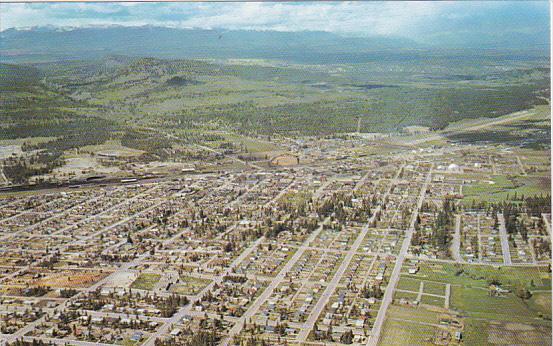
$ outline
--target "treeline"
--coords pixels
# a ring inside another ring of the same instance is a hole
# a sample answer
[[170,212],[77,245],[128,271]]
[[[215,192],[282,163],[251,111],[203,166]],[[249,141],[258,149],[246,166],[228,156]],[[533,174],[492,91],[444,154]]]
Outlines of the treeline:
[[19,339],[15,341],[10,343],[7,343],[8,346],[48,346],[55,345],[54,343],[46,341],[34,339],[31,341],[26,341],[22,339]]
[[131,129],[126,130],[121,138],[121,143],[123,146],[147,152],[139,158],[143,161],[160,160],[167,159],[170,155],[169,149],[173,146],[173,141],[161,134],[150,131],[142,131]]
[[482,88],[469,86],[462,88],[437,88],[427,89],[407,87],[371,90],[371,97],[360,96],[334,100],[327,100],[312,102],[282,104],[273,106],[260,106],[251,101],[225,105],[185,109],[175,116],[182,122],[191,122],[199,124],[216,121],[239,132],[250,135],[270,135],[274,133],[283,133],[289,135],[327,135],[343,132],[355,132],[360,118],[361,132],[385,132],[396,131],[405,126],[416,125],[428,126],[433,129],[442,129],[450,123],[464,119],[472,119],[482,117],[497,117],[530,108],[536,105],[547,104],[547,101],[539,97],[540,90],[549,88],[541,80],[525,84]]
[[433,221],[429,226],[427,225],[425,231],[421,227],[421,220],[420,213],[417,217],[415,224],[415,231],[412,238],[411,243],[415,248],[414,253],[418,254],[420,251],[419,247],[423,247],[430,244],[433,249],[437,250],[438,254],[444,257],[449,257],[449,247],[451,242],[454,224],[454,217],[457,207],[452,199],[446,198],[440,209],[431,203],[423,203],[421,210],[424,213],[433,213],[434,215]]
[[447,254],[449,251],[449,247],[452,236],[452,232],[455,208],[454,203],[449,199],[445,199],[442,210],[438,212],[434,223],[432,227],[431,240],[432,243],[435,248],[439,249],[440,252]]
[[537,105],[548,105],[547,101],[538,96],[549,95],[549,77],[540,80],[501,87],[488,87],[484,88],[470,87],[461,89],[457,88],[437,89],[427,89],[423,91],[422,99],[428,99],[431,106],[431,111],[428,116],[421,119],[420,125],[427,126],[434,129],[442,129],[452,122],[464,119],[474,119],[482,117],[498,117],[531,108]]
[[0,139],[10,139],[36,137],[55,137],[70,134],[78,134],[87,135],[91,137],[109,129],[112,129],[113,123],[107,120],[97,117],[81,117],[73,113],[56,114],[59,110],[53,109],[43,117],[35,119],[27,119],[19,118],[13,121],[11,126],[8,121],[8,126],[0,127]]
[[103,124],[104,126],[92,128],[82,128],[77,130],[72,133],[67,134],[50,141],[33,144],[24,143],[22,146],[22,151],[41,150],[45,150],[48,152],[62,152],[68,150],[79,148],[90,145],[98,145],[102,144],[111,138],[112,138],[112,132],[111,124]]
[[3,168],[4,173],[8,179],[10,181],[15,184],[23,184],[28,183],[29,179],[34,176],[47,174],[53,171],[55,168],[60,167],[66,162],[61,158],[62,152],[40,152],[27,158],[20,157],[18,158],[9,158],[5,160]]
[[[492,206],[492,210],[502,213],[505,221],[506,231],[511,237],[518,233],[524,241],[528,241],[528,229],[526,223],[519,216],[520,214],[525,213],[533,217],[539,218],[535,227],[540,229],[544,229],[544,223],[541,215],[544,213],[551,213],[551,199],[550,195],[541,196],[525,197],[521,197],[521,203],[516,203],[512,201],[506,201]],[[497,217],[496,212],[493,217]],[[539,249],[541,250],[545,251],[547,249]]]

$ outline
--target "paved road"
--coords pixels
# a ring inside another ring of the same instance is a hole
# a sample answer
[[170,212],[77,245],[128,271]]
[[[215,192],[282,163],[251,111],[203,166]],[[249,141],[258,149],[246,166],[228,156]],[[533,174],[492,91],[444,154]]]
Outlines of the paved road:
[[[228,345],[232,340],[233,336],[238,335],[241,331],[246,320],[254,316],[259,310],[259,309],[272,294],[278,285],[282,282],[286,275],[293,267],[306,251],[311,249],[310,245],[315,238],[320,234],[325,224],[327,224],[331,217],[327,217],[313,233],[307,238],[297,250],[292,257],[280,271],[264,291],[248,309],[238,321],[230,330],[227,337],[222,341],[222,345]],[[265,205],[268,205],[279,199],[292,185],[291,183],[290,185],[269,202]],[[329,179],[329,181],[320,188],[314,196],[314,199],[318,199],[322,191],[333,179]]]
[[372,217],[359,234],[354,243],[347,253],[345,257],[337,271],[319,299],[308,317],[303,327],[300,331],[296,339],[298,342],[304,342],[324,309],[339,283],[343,275],[349,266],[351,261],[361,245],[369,230],[370,223],[374,221],[375,217],[380,210],[380,205],[374,212]]
[[522,175],[527,175],[527,173],[523,164],[519,156],[517,155],[516,157],[518,165],[519,165],[521,172]]
[[290,260],[286,264],[263,292],[243,315],[228,333],[228,337],[222,342],[222,345],[227,346],[232,340],[233,336],[239,334],[243,327],[244,322],[253,317],[264,303],[272,294],[278,286],[285,278],[287,274],[302,256],[309,248],[308,246],[320,233],[325,225],[330,219],[328,216],[321,224],[304,242],[302,246],[298,249]]
[[409,229],[406,232],[405,238],[403,242],[402,247],[398,256],[388,285],[386,288],[379,311],[372,329],[372,333],[367,343],[368,346],[376,346],[379,340],[382,328],[384,323],[387,310],[392,301],[393,296],[393,292],[399,280],[402,265],[407,254],[415,228],[416,220],[420,209],[424,200],[426,192],[431,180],[431,168],[421,189],[417,205],[413,213]]
[[[33,224],[27,227],[25,227],[18,231],[11,233],[7,234],[4,236],[0,237],[0,241],[13,237],[21,233],[31,231],[41,225],[53,219],[60,217],[69,213],[70,214],[73,210],[78,208],[87,203],[94,202],[107,197],[103,195],[101,195],[96,197],[92,198],[85,199],[77,203],[71,207],[60,212],[56,212],[52,215],[47,218]],[[113,190],[106,196],[110,196],[117,192],[117,190]]]
[[447,309],[449,309],[450,304],[451,286],[451,284],[447,283],[449,284],[446,284],[445,297],[445,303],[444,307]]
[[455,224],[455,228],[452,242],[451,247],[452,256],[455,261],[459,262],[463,262],[462,258],[461,257],[460,252],[461,220],[461,215],[456,215]]
[[[124,264],[111,274],[103,279],[99,281],[95,284],[81,291],[72,297],[68,299],[54,310],[57,311],[63,311],[69,304],[71,302],[95,290],[111,280],[119,274],[126,271],[129,268],[138,264],[145,258],[150,254],[143,254],[132,261]],[[38,325],[44,321],[48,314],[45,314],[44,316],[38,319],[33,322],[29,323],[15,333],[5,338],[4,342],[12,342],[19,338],[23,336],[32,330]]]
[[124,205],[134,201],[146,195],[153,190],[157,189],[157,186],[153,186],[147,190],[140,193],[130,198],[127,198],[103,211],[89,216],[73,224],[68,225],[51,234],[56,235],[75,227],[79,226],[91,220],[96,219],[117,209]]
[[[38,205],[26,210],[24,210],[13,215],[0,220],[0,225],[5,222],[16,218],[20,216],[32,213],[36,213],[35,209],[40,206],[41,207],[46,207],[50,205],[51,204],[57,203],[59,198],[61,198],[61,196],[60,196],[46,203],[47,204]],[[44,209],[47,210],[47,208]]]
[[[263,207],[265,208],[269,206],[277,201],[294,185],[295,181],[294,179],[292,182],[272,199],[265,203]],[[235,230],[239,226],[242,219],[235,221],[231,226],[229,226],[226,230],[215,237],[215,240],[219,240],[224,238],[228,234]],[[229,204],[228,207],[231,207],[240,202],[247,194],[249,192],[254,188],[252,186],[248,191],[240,196],[234,201]],[[205,262],[203,267],[207,266],[208,262]],[[259,182],[255,184],[256,186]]]
[[[123,264],[111,274],[93,285],[81,291],[58,306],[55,310],[62,311],[67,307],[69,303],[101,287],[105,284],[109,282],[115,277],[121,273],[125,272],[130,268],[139,264],[145,259],[150,256],[148,252],[139,256],[132,261]],[[31,323],[29,323],[15,333],[1,339],[0,342],[12,342],[28,333],[35,328],[38,324],[42,323],[49,314],[45,314],[44,316]],[[66,244],[59,251],[62,252],[70,246],[80,241],[78,239],[77,241]],[[163,246],[173,241],[173,237],[163,242]],[[183,192],[185,190],[183,189],[171,195],[173,196]],[[127,201],[136,199],[141,194],[126,200]],[[134,214],[135,215],[141,213],[141,212]],[[105,231],[106,227],[102,230]]]
[[3,181],[2,185],[10,185],[10,182],[6,176],[3,169],[3,165],[0,165],[0,177]]
[[[238,335],[242,329],[245,321],[252,318],[258,312],[260,308],[284,279],[288,273],[307,250],[311,249],[310,244],[320,233],[325,225],[330,219],[328,216],[320,225],[302,244],[293,256],[281,270],[264,291],[233,327],[229,332],[228,337],[223,340],[222,345],[227,346],[232,340],[233,336]],[[352,248],[348,252],[338,271],[313,310],[310,316],[313,320],[314,325],[320,313],[326,304],[326,302],[334,291],[339,281],[362,242],[368,231],[368,227],[374,219],[380,208],[380,205],[357,239]],[[370,172],[367,172],[356,185],[353,190],[357,190],[367,179]],[[315,198],[318,199],[323,189],[329,185],[333,179],[329,179],[325,184],[318,189]],[[303,326],[300,330],[300,338],[306,339],[307,335],[303,336],[301,334],[304,330],[311,331],[310,327]],[[392,189],[390,187],[387,193]],[[396,177],[399,175],[400,169]]]
[[551,215],[549,214],[542,214],[542,216],[546,229],[549,234],[550,238],[552,236],[551,227],[550,219]]
[[46,343],[51,343],[57,345],[61,345],[65,346],[69,345],[82,346],[113,346],[113,344],[109,344],[93,342],[80,341],[74,340],[60,339],[44,337],[25,337],[22,339],[26,341],[31,343],[35,340],[41,340],[45,342]]
[[[307,319],[299,333],[296,340],[300,342],[305,342],[309,334],[331,297],[352,260],[361,245],[367,234],[370,226],[381,211],[381,206],[379,206],[373,211],[373,215],[369,219],[358,236],[353,244],[347,252],[345,257],[337,271],[330,282],[325,289]],[[403,166],[398,169],[394,178],[390,183],[386,192],[382,197],[382,201],[386,200],[393,187],[396,183],[399,176],[403,169]],[[355,187],[355,190],[359,189],[364,181],[368,178],[369,174],[368,172]]]
[[251,254],[265,239],[265,237],[260,237],[246,249],[242,252],[240,256],[235,259],[225,272],[221,273],[218,277],[207,286],[194,297],[190,300],[189,304],[182,308],[175,314],[171,317],[169,321],[159,328],[156,333],[152,334],[145,342],[142,346],[155,346],[155,340],[162,337],[163,335],[168,333],[171,326],[179,322],[180,320],[191,312],[195,302],[199,300],[210,291],[212,290],[214,286],[222,283],[224,277],[232,273],[233,270],[244,260],[251,255]]
[[504,263],[506,265],[511,265],[512,263],[510,254],[509,247],[508,237],[505,225],[505,221],[504,217],[502,213],[497,213],[497,215],[499,223],[499,230],[502,250]]

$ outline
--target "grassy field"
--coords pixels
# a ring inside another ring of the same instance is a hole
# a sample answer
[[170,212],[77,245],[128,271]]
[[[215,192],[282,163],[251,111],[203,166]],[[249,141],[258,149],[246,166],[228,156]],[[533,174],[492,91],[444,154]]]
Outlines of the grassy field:
[[464,264],[464,265],[448,263],[429,262],[422,262],[418,273],[413,275],[407,273],[407,269],[402,269],[402,277],[409,277],[415,279],[422,279],[426,281],[434,281],[456,285],[487,288],[489,280],[495,279],[500,281],[503,286],[513,287],[519,285],[530,287],[533,281],[535,289],[551,289],[551,274],[546,266],[532,267],[498,267]]
[[418,292],[420,284],[420,280],[418,280],[406,277],[401,277],[400,281],[398,282],[397,289],[399,289],[411,291]]
[[[425,280],[425,288],[423,292],[444,295],[444,283],[451,283],[451,296],[450,307],[470,317],[491,319],[501,321],[532,321],[544,315],[551,316],[550,298],[545,297],[543,291],[550,295],[551,285],[551,274],[547,267],[496,267],[473,265],[460,265],[456,264],[423,262],[417,275],[410,275],[404,272],[401,280],[415,287],[414,278]],[[512,291],[501,297],[490,297],[488,289],[490,282],[500,282],[501,287]],[[537,295],[529,300],[524,300],[518,297],[513,292],[520,287],[525,287],[531,291],[538,291]],[[423,302],[439,306],[443,301],[438,297],[434,303],[433,297],[423,296]],[[412,281],[406,281],[409,277]],[[436,283],[427,282],[432,281]]]
[[426,324],[436,324],[438,321],[438,313],[420,308],[415,309],[396,305],[391,305],[388,311],[387,318],[384,325],[383,332],[380,342],[381,345],[433,345],[432,340],[436,327]]
[[434,294],[439,295],[445,295],[445,285],[440,283],[430,282],[425,282],[424,287],[424,293]]
[[392,346],[399,345],[433,345],[432,338],[434,334],[434,327],[412,323],[387,319],[384,325],[383,331],[383,335],[380,341],[380,345],[388,345]]
[[531,320],[538,316],[536,311],[530,308],[524,301],[513,294],[509,293],[502,297],[491,297],[486,289],[471,287],[473,288],[466,287],[452,286],[451,307],[456,310],[464,312],[470,316],[488,319],[512,321],[526,321]]
[[79,151],[88,153],[92,154],[103,155],[110,155],[118,157],[129,157],[138,156],[146,152],[143,151],[127,147],[122,145],[120,140],[109,140],[104,143],[99,145],[93,145],[81,147]]
[[160,280],[161,276],[162,275],[156,274],[143,273],[131,284],[130,288],[134,289],[151,290],[155,287],[156,283]]
[[[421,305],[414,307],[398,305],[397,301],[389,308],[381,341],[382,345],[431,345],[433,338],[440,329],[445,330],[449,328],[440,324],[440,317],[447,313],[456,313],[463,326],[463,344],[468,345],[507,344],[526,345],[549,345],[551,338],[551,274],[547,266],[537,267],[498,267],[430,262],[421,262],[419,271],[416,275],[407,274],[405,267],[397,288],[417,292],[420,282],[424,281],[424,293],[445,295],[445,283],[451,283],[450,311],[444,310],[444,298],[422,295]],[[526,287],[533,293],[530,299],[523,300],[511,292],[499,297],[490,297],[488,289],[491,280],[501,283],[501,287],[513,291],[522,286]],[[396,292],[394,298],[416,299],[416,293]]]
[[183,295],[192,295],[196,294],[208,285],[211,281],[207,279],[204,279],[187,276],[180,276],[180,283],[175,284],[171,288],[171,292]]
[[544,315],[551,316],[552,296],[550,291],[543,292],[534,292],[532,296],[527,303],[530,309],[540,312]]
[[413,292],[414,293],[408,292],[404,292],[396,291],[394,294],[394,298],[395,300],[406,299],[410,301],[412,301],[416,300],[417,296],[417,293]]
[[515,193],[519,196],[523,195],[528,196],[538,195],[548,193],[547,183],[544,180],[544,175],[532,175],[521,177],[512,177],[512,179],[504,175],[490,177],[490,180],[482,180],[473,184],[464,186],[463,191],[464,197],[462,203],[469,204],[475,201],[500,202],[513,197]]
[[526,323],[504,322],[472,318],[467,318],[465,321],[465,327],[464,331],[463,344],[472,346],[487,345],[551,345],[551,328],[550,324],[539,325]]
[[425,295],[422,295],[421,300],[421,304],[431,305],[439,307],[444,307],[445,301],[445,299],[443,298]]

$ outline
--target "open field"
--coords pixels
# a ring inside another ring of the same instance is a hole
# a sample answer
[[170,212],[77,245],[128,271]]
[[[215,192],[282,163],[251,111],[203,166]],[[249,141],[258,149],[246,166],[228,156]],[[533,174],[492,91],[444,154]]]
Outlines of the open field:
[[138,276],[138,278],[131,284],[130,288],[140,289],[145,290],[152,290],[161,277],[161,275],[157,274],[153,274],[143,273]]
[[464,203],[469,204],[475,201],[500,202],[513,197],[516,195],[521,196],[530,196],[544,194],[550,189],[550,183],[546,175],[538,175],[518,177],[513,177],[502,175],[490,177],[490,180],[482,180],[477,183],[467,185],[463,188],[464,198]]

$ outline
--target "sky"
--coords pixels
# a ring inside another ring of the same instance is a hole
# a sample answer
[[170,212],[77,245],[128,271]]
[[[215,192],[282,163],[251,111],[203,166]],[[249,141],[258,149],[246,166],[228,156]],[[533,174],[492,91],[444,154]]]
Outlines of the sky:
[[435,35],[445,37],[459,35],[484,33],[502,36],[506,33],[528,35],[549,33],[549,1],[490,2],[462,1],[418,2],[265,2],[207,3],[70,3],[0,4],[0,30],[38,26],[75,27],[105,25],[122,25],[129,26],[150,25],[172,27],[235,30],[326,31],[348,36],[396,36],[419,40],[431,41]]

